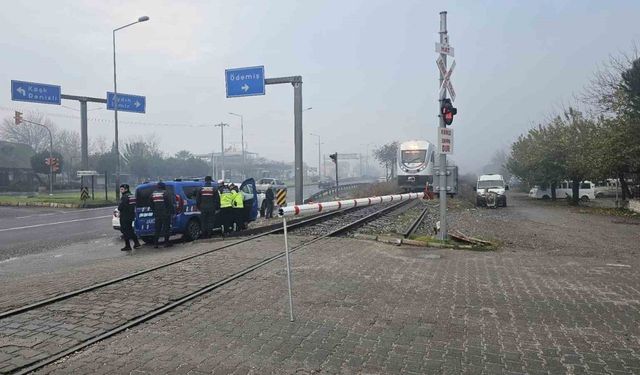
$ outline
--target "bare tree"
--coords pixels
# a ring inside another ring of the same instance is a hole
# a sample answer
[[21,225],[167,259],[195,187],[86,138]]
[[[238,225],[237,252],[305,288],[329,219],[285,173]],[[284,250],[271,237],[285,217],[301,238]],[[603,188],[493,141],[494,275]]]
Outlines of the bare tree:
[[635,42],[630,53],[621,53],[617,55],[610,55],[608,61],[604,63],[600,69],[594,73],[594,76],[586,87],[584,92],[577,99],[588,105],[600,115],[609,117],[613,117],[622,112],[627,104],[626,95],[623,85],[623,76],[640,56],[640,49]]
[[[18,125],[15,124],[12,116],[4,119],[0,128],[0,135],[7,141],[29,145],[37,152],[48,150],[49,146],[49,135],[46,129],[39,126],[33,125],[26,122]],[[29,112],[24,114],[24,118],[29,121],[45,125],[50,129],[55,138],[56,133],[56,125],[43,115],[36,112]]]

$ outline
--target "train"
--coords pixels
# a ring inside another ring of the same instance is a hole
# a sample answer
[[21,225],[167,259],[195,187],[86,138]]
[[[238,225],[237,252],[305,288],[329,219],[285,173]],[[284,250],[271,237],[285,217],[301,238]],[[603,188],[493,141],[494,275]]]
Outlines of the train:
[[398,148],[397,161],[397,186],[405,192],[424,191],[425,187],[433,184],[433,172],[434,168],[436,147],[431,143],[425,140],[410,140],[401,143]]

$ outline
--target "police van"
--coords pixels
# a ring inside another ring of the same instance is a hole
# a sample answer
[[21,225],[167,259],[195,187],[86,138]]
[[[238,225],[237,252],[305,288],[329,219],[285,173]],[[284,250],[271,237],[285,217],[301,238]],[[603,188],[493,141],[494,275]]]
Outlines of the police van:
[[[199,189],[204,185],[204,181],[199,179],[185,180],[177,179],[173,181],[164,181],[168,193],[173,199],[175,213],[172,217],[171,226],[171,235],[181,234],[185,240],[190,241],[200,238],[201,233],[200,213],[196,207],[196,196]],[[134,227],[136,235],[147,243],[153,243],[155,230],[155,220],[151,205],[151,195],[157,188],[157,182],[147,182],[137,186],[135,190],[136,204],[136,214]],[[248,222],[254,221],[258,214],[257,198],[254,178],[249,178],[240,185],[239,190],[243,193],[245,216]],[[217,187],[215,180],[212,185]]]

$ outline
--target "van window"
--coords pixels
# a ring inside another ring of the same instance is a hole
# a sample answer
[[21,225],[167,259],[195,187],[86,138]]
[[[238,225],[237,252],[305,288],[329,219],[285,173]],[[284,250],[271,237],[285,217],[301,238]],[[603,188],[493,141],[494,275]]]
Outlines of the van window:
[[251,199],[253,196],[253,191],[252,186],[251,184],[247,184],[242,187],[242,192],[247,194],[251,196]]
[[185,195],[188,199],[195,199],[196,197],[196,195],[200,187],[198,186],[183,186],[183,190]]
[[591,184],[587,182],[582,182],[580,185],[580,189],[591,189]]

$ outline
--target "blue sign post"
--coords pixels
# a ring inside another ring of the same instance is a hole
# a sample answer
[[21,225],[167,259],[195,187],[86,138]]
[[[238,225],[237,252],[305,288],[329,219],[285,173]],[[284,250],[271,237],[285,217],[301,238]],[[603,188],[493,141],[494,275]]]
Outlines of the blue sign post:
[[61,105],[61,86],[22,81],[11,80],[11,99],[15,101],[20,101],[47,104],[52,104]]
[[265,95],[265,83],[264,66],[258,66],[254,67],[249,67],[230,69],[225,70],[226,94],[227,98],[261,95]]
[[[145,113],[146,109],[146,97],[142,96],[133,95],[118,93],[117,96],[118,108],[117,106],[118,111],[125,111],[139,113]],[[114,101],[114,92],[107,92],[107,110],[115,110]]]

